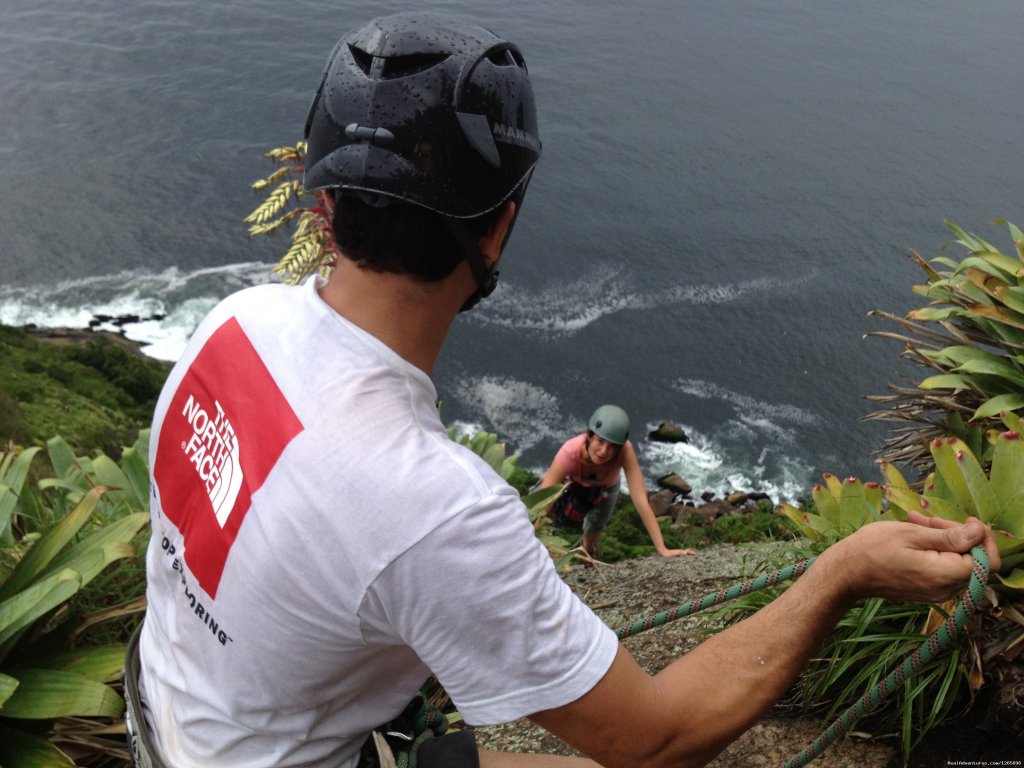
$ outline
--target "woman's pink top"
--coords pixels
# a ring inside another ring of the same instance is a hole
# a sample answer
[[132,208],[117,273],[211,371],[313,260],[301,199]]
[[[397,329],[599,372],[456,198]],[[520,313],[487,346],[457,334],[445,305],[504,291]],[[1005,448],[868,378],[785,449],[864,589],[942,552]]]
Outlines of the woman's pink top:
[[565,470],[565,476],[567,480],[587,486],[607,486],[618,485],[620,481],[620,474],[623,467],[625,447],[616,452],[615,456],[605,465],[597,466],[588,466],[587,476],[583,476],[582,456],[584,450],[583,445],[587,437],[587,433],[583,433],[566,441],[560,448],[555,457],[555,462]]

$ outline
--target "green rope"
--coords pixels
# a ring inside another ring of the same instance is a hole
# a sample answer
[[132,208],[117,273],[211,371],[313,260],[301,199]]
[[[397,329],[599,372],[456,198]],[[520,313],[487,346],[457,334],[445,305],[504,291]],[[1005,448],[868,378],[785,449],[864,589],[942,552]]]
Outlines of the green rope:
[[[971,550],[974,561],[970,581],[959,602],[944,624],[935,631],[892,672],[835,720],[811,745],[785,763],[784,768],[802,768],[849,732],[855,722],[863,716],[871,712],[909,677],[951,645],[980,604],[989,572],[989,561],[984,548],[977,546]],[[786,568],[708,595],[696,601],[690,601],[670,611],[660,613],[651,618],[638,620],[627,627],[616,630],[617,638],[623,639],[749,593],[801,576],[814,563],[813,559],[804,560]]]
[[677,619],[690,615],[758,590],[789,580],[797,578],[805,572],[815,560],[811,559],[802,560],[788,567],[740,584],[734,585],[728,589],[707,595],[699,600],[685,603],[671,610],[656,615],[647,619],[638,620],[629,626],[615,631],[617,636],[621,640],[655,627],[659,627]]
[[965,627],[970,617],[980,605],[989,573],[989,561],[984,548],[977,546],[970,551],[974,559],[970,581],[954,611],[948,616],[946,622],[935,631],[916,649],[904,659],[900,666],[843,713],[808,747],[786,763],[784,768],[801,768],[823,753],[826,748],[847,734],[856,720],[872,711],[910,676],[921,670],[923,666],[953,644],[954,640]]
[[427,740],[444,734],[448,728],[448,719],[440,708],[430,703],[427,699],[428,682],[409,703],[401,715],[379,729],[384,733],[393,752],[397,768],[416,768],[419,750]]

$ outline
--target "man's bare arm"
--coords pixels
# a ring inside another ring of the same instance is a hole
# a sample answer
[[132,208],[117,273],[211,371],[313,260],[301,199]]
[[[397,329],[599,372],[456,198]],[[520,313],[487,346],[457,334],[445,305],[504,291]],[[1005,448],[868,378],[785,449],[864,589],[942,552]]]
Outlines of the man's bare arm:
[[857,599],[874,595],[898,600],[941,601],[956,595],[969,581],[971,569],[970,547],[984,543],[997,569],[998,559],[991,531],[976,521],[963,525],[933,524],[921,517],[913,523],[877,523],[866,527],[827,550],[803,576],[774,601],[753,616],[716,635],[653,676],[646,673],[622,647],[608,673],[590,692],[567,706],[534,714],[531,719],[605,766],[703,766],[759,718],[783,695],[835,624]]

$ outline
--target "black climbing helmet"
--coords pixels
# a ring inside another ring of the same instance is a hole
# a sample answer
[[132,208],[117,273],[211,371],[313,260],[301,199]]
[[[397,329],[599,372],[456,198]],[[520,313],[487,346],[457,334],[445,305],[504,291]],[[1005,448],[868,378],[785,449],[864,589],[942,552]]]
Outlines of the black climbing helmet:
[[394,200],[417,205],[454,219],[473,218],[493,210],[510,198],[519,203],[541,151],[532,90],[524,60],[516,46],[485,29],[462,20],[432,13],[411,12],[379,17],[341,40],[329,57],[305,124],[306,168],[303,183],[307,191],[328,188],[360,195],[368,203],[382,205]]
[[629,432],[629,417],[623,409],[614,405],[607,404],[599,407],[594,411],[588,423],[589,431],[594,433],[608,442],[618,445],[622,445],[627,441]]

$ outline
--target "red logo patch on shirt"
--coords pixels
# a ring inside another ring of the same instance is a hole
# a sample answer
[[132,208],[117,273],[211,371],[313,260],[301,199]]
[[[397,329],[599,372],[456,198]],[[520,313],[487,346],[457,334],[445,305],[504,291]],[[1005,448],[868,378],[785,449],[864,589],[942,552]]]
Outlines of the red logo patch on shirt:
[[258,491],[288,443],[302,430],[302,425],[236,319],[232,318],[217,329],[204,345],[175,392],[161,428],[153,471],[164,511],[183,535],[185,544],[184,559],[201,586],[211,597],[215,597],[228,555],[251,504],[251,496]]

